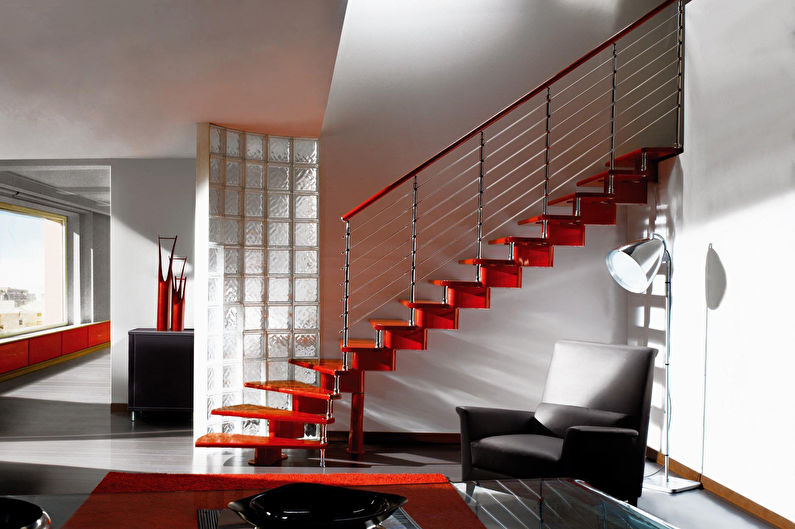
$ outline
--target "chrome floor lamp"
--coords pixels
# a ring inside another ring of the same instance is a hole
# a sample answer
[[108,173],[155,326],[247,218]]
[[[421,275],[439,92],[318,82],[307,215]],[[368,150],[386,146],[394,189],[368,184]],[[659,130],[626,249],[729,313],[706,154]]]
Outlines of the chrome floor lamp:
[[665,440],[663,453],[664,459],[664,470],[662,474],[658,473],[645,479],[643,484],[645,488],[671,493],[675,493],[700,488],[700,482],[670,476],[669,469],[670,400],[669,376],[671,313],[671,288],[672,260],[663,237],[655,233],[650,238],[632,242],[610,251],[606,257],[606,263],[609,273],[620,286],[633,293],[642,293],[648,289],[662,264],[666,263],[666,285],[665,302],[666,324],[666,343],[664,361],[664,426]]

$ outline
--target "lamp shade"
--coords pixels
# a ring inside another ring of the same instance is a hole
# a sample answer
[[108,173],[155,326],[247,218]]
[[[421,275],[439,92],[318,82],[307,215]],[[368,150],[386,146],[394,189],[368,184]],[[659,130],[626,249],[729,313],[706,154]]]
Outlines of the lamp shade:
[[606,264],[610,274],[618,284],[630,292],[641,293],[648,289],[651,284],[661,265],[665,254],[665,244],[661,238],[653,237],[653,238],[636,241],[627,244],[610,251],[606,257]]

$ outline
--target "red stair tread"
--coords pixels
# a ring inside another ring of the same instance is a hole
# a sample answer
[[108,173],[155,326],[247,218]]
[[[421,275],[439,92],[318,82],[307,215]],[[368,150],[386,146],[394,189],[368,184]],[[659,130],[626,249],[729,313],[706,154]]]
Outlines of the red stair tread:
[[500,238],[489,241],[489,244],[508,244],[513,243],[517,245],[545,247],[552,246],[548,239],[537,237],[528,237],[511,236]]
[[311,369],[318,372],[330,375],[338,375],[347,371],[343,368],[343,364],[342,360],[336,359],[303,360],[295,359],[291,359],[290,363],[307,369]]
[[518,266],[518,264],[513,260],[487,259],[466,259],[461,261],[460,259],[459,264],[479,265],[484,266]]
[[[646,178],[646,175],[639,173],[634,170],[624,169],[614,169],[613,173],[614,177],[614,181],[641,181]],[[608,177],[610,171],[608,169],[597,174],[578,181],[575,185],[580,186],[596,185]]]
[[[614,162],[623,162],[628,160],[637,158],[641,156],[643,148],[639,148],[623,155],[619,156],[614,159]],[[604,165],[609,166],[609,161]]]
[[551,206],[563,203],[572,203],[576,198],[585,199],[603,199],[607,202],[615,198],[615,194],[604,193],[575,192],[552,199],[547,204]]
[[[647,162],[651,163],[655,163],[677,155],[682,153],[684,149],[672,147],[642,147],[614,159],[614,163],[621,163],[641,157],[644,152],[647,156]],[[609,162],[607,162],[605,166],[609,166]]]
[[371,339],[348,339],[348,346],[344,346],[342,340],[340,340],[340,350],[343,352],[360,352],[364,350],[375,352],[382,352],[390,349],[389,348],[377,346],[375,340]]
[[375,330],[381,330],[404,329],[409,330],[420,328],[405,320],[391,319],[370,319],[369,322]]
[[211,433],[203,436],[198,439],[195,444],[196,447],[219,447],[242,448],[281,448],[322,449],[327,447],[327,443],[323,443],[317,440],[283,438],[277,437],[222,433]]
[[579,224],[581,223],[580,218],[572,215],[539,215],[518,221],[519,225],[539,223],[544,220],[546,220],[558,223]]
[[239,404],[237,405],[223,407],[212,410],[212,414],[217,415],[250,418],[275,420],[287,422],[293,422],[319,424],[329,424],[334,422],[334,418],[328,418],[323,415],[281,409],[249,404]]
[[399,302],[403,305],[409,308],[423,309],[434,308],[453,308],[453,307],[441,301],[429,300],[416,300],[413,304],[410,300],[402,299]]
[[335,394],[333,391],[298,381],[290,380],[283,380],[279,381],[266,381],[246,382],[244,386],[250,388],[279,392],[293,395],[327,400],[340,398],[340,394]]
[[436,285],[457,288],[485,288],[484,284],[480,282],[474,281],[450,280],[429,280],[429,283]]

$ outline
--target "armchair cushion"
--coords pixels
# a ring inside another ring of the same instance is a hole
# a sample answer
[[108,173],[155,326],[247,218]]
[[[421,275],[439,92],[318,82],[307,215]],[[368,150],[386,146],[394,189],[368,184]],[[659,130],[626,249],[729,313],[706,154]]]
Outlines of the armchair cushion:
[[550,436],[533,434],[512,434],[487,437],[471,443],[471,454],[472,464],[477,467],[523,477],[545,477],[558,475],[564,440],[559,438]]
[[552,434],[558,437],[563,438],[570,427],[577,426],[620,427],[630,426],[632,419],[628,414],[591,408],[543,402],[537,406],[534,418]]

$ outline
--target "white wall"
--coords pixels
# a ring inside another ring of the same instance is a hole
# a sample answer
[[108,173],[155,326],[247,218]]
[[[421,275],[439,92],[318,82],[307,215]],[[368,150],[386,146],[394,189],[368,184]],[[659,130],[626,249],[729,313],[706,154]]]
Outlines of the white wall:
[[94,321],[110,320],[110,300],[111,296],[110,287],[110,217],[106,215],[94,214],[92,219],[93,229],[92,267],[93,275],[93,313]]
[[[110,260],[111,292],[111,390],[113,403],[127,403],[127,332],[135,328],[150,328],[155,327],[157,288],[157,267],[158,259],[157,236],[178,235],[176,255],[186,255],[193,262],[194,250],[195,159],[115,159],[111,161],[111,251]],[[191,273],[187,284],[185,325],[188,329],[193,326],[193,311],[192,307],[193,287]]]
[[[657,0],[626,2],[507,0],[493,2],[356,1],[349,1],[321,137],[321,236],[323,355],[330,356],[338,352],[341,304],[341,215],[435,153],[658,4]],[[462,310],[459,331],[430,331],[429,351],[399,351],[397,372],[367,374],[366,430],[452,432],[459,431],[454,405],[473,404],[519,407],[534,405],[540,396],[553,341],[564,338],[625,342],[624,295],[609,279],[603,267],[603,254],[623,239],[623,232],[614,228],[588,228],[586,249],[558,249],[553,270],[525,270],[523,290],[493,290],[491,311]],[[347,423],[341,412],[336,428],[344,428]]]
[[[795,470],[790,454],[795,433],[795,399],[791,388],[795,362],[791,333],[795,288],[789,278],[795,254],[792,243],[792,213],[795,207],[795,155],[792,117],[795,113],[795,56],[792,37],[795,6],[790,0],[766,0],[758,2],[695,0],[687,5],[685,150],[678,160],[667,162],[656,192],[657,210],[647,219],[631,218],[629,237],[641,237],[643,224],[649,224],[670,239],[674,261],[672,327],[672,406],[671,457],[790,520],[795,520],[791,485]],[[663,344],[661,297],[630,296],[630,339]],[[724,294],[716,308],[707,309],[706,286],[708,277],[713,283],[710,294]],[[706,259],[710,243],[720,264],[707,267]],[[661,406],[662,388],[658,384],[654,401]],[[648,321],[638,321],[645,305]],[[725,288],[721,288],[720,267],[725,274]],[[662,284],[655,286],[653,294],[662,294]],[[659,447],[659,437],[649,443]]]

